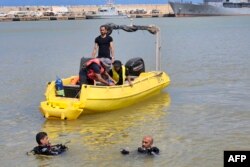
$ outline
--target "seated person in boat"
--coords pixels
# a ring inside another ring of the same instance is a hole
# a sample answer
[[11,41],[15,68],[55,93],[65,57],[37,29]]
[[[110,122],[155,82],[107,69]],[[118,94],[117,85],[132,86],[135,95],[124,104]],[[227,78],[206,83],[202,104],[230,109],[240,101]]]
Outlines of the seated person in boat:
[[108,58],[103,58],[97,59],[99,58],[93,58],[95,59],[91,59],[84,64],[86,65],[82,67],[79,73],[80,81],[80,85],[85,84],[94,85],[96,80],[97,81],[100,82],[105,85],[110,86],[115,85],[114,82],[109,82],[114,80],[111,78],[107,71],[109,71],[111,67],[111,60]]
[[138,148],[138,152],[140,153],[152,155],[155,155],[159,154],[160,150],[156,147],[152,146],[153,144],[153,137],[151,136],[144,136],[142,142],[142,146]]
[[48,155],[52,155],[52,156],[61,154],[61,153],[65,152],[68,148],[64,145],[61,144],[53,145],[50,144],[48,136],[46,132],[38,132],[36,136],[36,140],[38,144],[38,146],[34,147],[32,151],[30,151],[34,153],[32,154]]
[[125,83],[125,79],[127,79],[128,82],[131,87],[132,85],[131,79],[128,73],[128,70],[124,67],[126,66],[122,65],[121,61],[117,60],[116,59],[113,63],[113,67],[112,68],[109,72],[109,75],[116,81],[116,85],[123,85]]

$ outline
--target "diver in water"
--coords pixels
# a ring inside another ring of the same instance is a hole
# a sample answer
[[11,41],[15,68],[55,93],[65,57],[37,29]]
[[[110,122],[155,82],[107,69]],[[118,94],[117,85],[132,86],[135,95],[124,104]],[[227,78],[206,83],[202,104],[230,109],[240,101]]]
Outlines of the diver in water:
[[160,151],[157,147],[152,146],[153,144],[153,137],[151,136],[144,136],[142,142],[142,146],[138,148],[138,152],[141,153],[152,155],[158,155]]
[[66,146],[61,144],[53,145],[50,144],[48,136],[46,132],[38,132],[36,136],[36,140],[38,144],[38,146],[34,147],[33,150],[29,151],[33,153],[33,154],[46,155],[50,155],[55,156],[53,155],[58,155],[64,152],[68,149]]
[[[157,147],[153,146],[153,137],[151,136],[144,136],[142,142],[142,146],[137,149],[137,152],[141,154],[156,155],[158,155],[160,151]],[[130,153],[130,151],[126,148],[127,149],[122,149],[121,152],[121,154],[126,155]]]

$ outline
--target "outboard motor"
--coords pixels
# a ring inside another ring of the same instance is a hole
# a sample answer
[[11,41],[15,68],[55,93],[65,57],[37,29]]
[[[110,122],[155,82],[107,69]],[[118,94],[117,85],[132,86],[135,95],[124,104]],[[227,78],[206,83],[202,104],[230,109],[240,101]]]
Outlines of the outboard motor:
[[127,61],[127,63],[125,65],[126,68],[128,69],[129,75],[134,76],[138,76],[141,74],[139,73],[145,72],[145,65],[143,59],[139,57],[135,58],[133,58]]

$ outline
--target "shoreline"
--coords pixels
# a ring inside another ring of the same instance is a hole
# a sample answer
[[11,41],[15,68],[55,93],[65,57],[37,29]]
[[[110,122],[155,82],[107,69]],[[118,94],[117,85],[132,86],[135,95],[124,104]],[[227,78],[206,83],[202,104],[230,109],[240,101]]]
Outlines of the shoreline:
[[[90,12],[95,12],[101,7],[105,5],[81,5],[79,6],[1,6],[0,8],[0,12],[4,13],[7,15],[5,16],[0,17],[0,22],[17,21],[29,21],[52,20],[77,20],[86,19],[86,14]],[[115,7],[118,11],[128,15],[132,18],[139,18],[160,17],[174,17],[173,11],[169,4],[140,4],[126,5],[122,5],[116,4]],[[9,14],[16,12],[23,12],[32,13],[30,12],[37,13],[35,14],[40,13],[40,15],[33,15],[33,16],[25,14],[21,15],[19,15]],[[67,9],[67,14],[53,15],[44,15],[44,13],[60,12],[60,9],[62,12],[62,10],[66,11]],[[160,12],[156,14],[152,13],[152,10],[156,10]]]

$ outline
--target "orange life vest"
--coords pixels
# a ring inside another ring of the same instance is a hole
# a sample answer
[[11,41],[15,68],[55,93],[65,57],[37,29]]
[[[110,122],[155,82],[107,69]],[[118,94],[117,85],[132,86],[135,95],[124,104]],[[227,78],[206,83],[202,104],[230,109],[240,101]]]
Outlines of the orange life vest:
[[77,84],[79,81],[79,76],[75,76],[77,77],[72,78],[70,83],[73,85],[77,85]]
[[[100,60],[96,58],[89,60],[86,64],[87,69],[92,63],[93,63],[97,64],[100,68],[100,72],[102,75],[105,71],[105,70],[101,64]],[[94,70],[90,69],[89,68],[87,74],[88,78],[89,78],[93,80],[96,80],[96,78]]]

